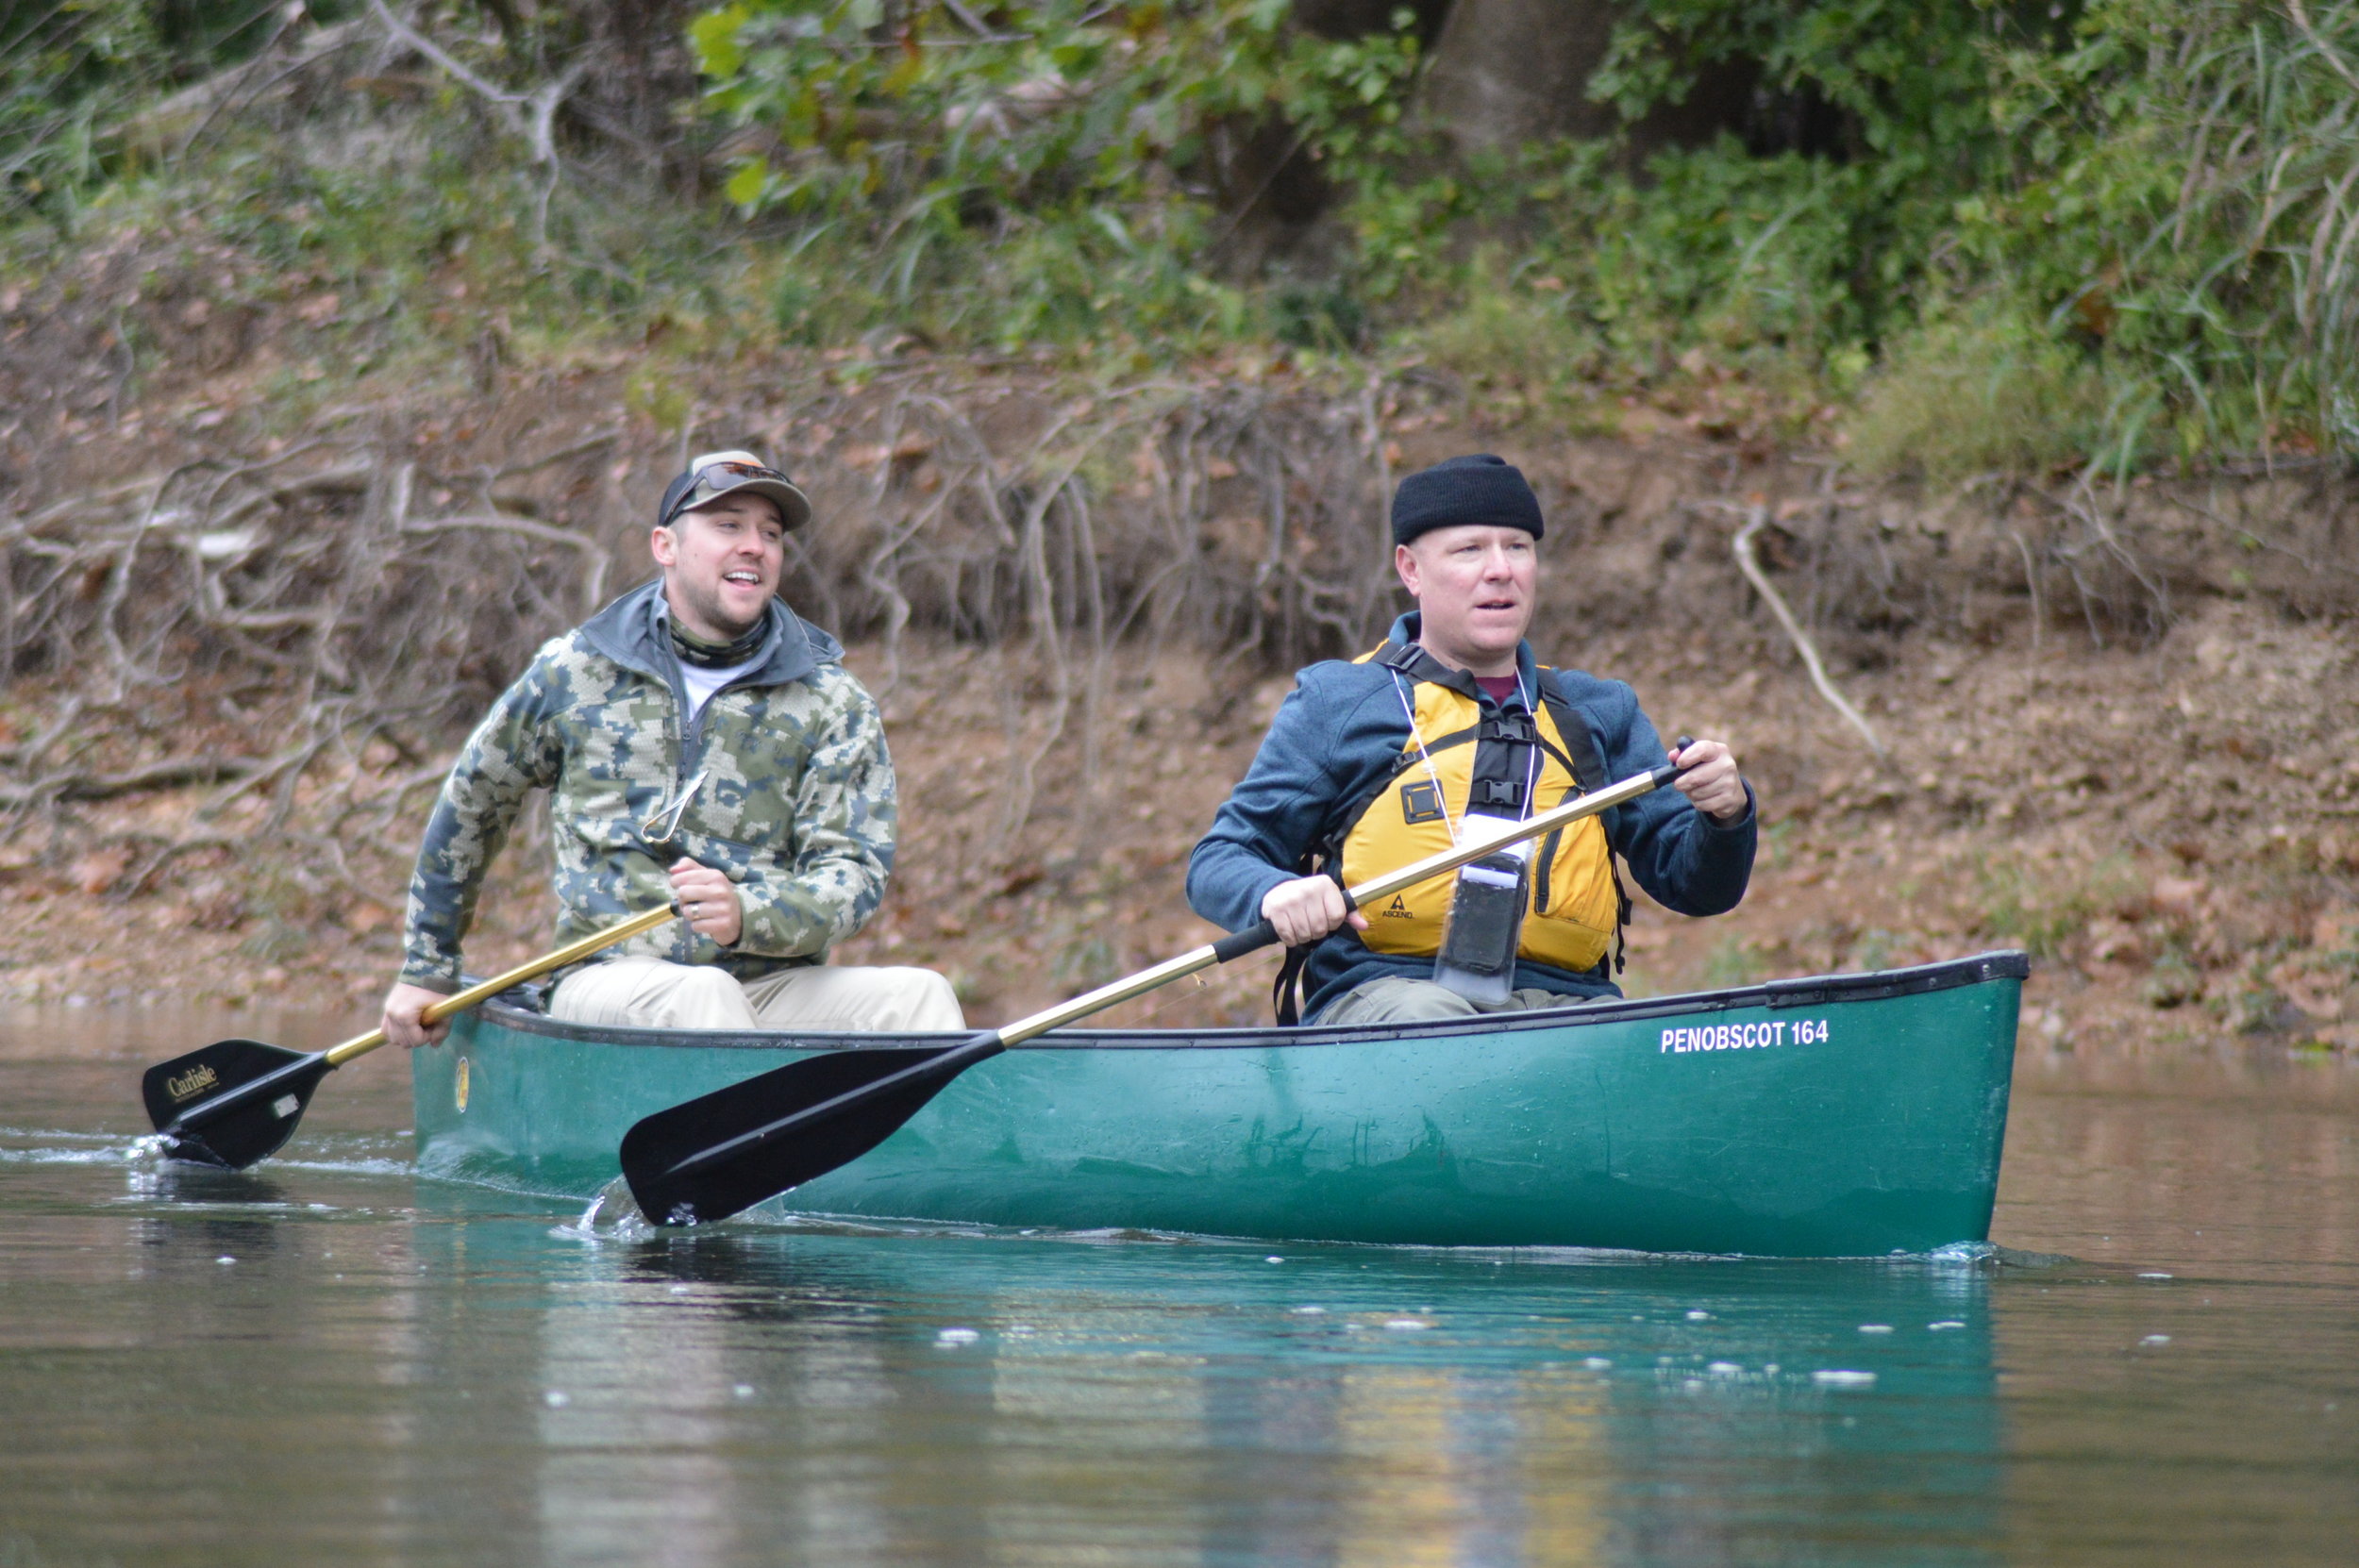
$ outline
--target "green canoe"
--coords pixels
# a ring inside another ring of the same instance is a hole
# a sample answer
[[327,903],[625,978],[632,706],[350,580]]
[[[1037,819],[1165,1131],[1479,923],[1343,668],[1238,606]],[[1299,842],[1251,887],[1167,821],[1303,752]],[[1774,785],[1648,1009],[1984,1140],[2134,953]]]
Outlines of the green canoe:
[[[1256,1238],[1457,1245],[1563,1245],[1794,1256],[1911,1253],[1986,1239],[1999,1174],[2025,956],[2004,951],[1932,965],[1433,1025],[1182,1031],[1069,1030],[1041,1037],[969,1070],[878,1149],[779,1200],[794,1212],[1073,1229],[1134,1228]],[[570,1026],[519,1007],[493,1004],[456,1022],[446,1048],[412,1053],[420,1168],[426,1175],[586,1198],[616,1175],[620,1137],[638,1117],[818,1051],[965,1037],[692,1033]]]

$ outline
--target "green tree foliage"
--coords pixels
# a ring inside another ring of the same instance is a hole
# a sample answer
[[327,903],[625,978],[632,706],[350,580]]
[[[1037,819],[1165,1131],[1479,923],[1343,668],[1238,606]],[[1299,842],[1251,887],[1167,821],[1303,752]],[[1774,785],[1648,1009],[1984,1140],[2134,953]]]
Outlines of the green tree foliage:
[[292,20],[274,0],[0,0],[0,207],[58,212],[108,172],[112,158],[102,133],[127,107],[216,67],[248,58]]
[[1990,110],[1994,62],[2019,55],[2043,56],[2066,37],[2048,0],[1826,0],[1799,6],[1773,0],[1647,0],[1621,25],[1590,91],[1632,123],[1688,99],[1714,70],[1751,85],[1749,111],[1712,144],[1659,154],[1640,177],[1611,192],[1639,233],[1623,274],[1659,303],[1664,319],[1702,318],[1715,336],[1818,344],[1821,353],[1875,343],[1910,315],[1926,259],[1936,251],[1959,197],[2005,177],[2008,139]]
[[[1424,40],[1450,48],[1444,5],[1320,7],[1312,31],[1295,0],[736,0],[715,8],[444,0],[402,10],[441,50],[380,104],[327,90],[277,98],[269,125],[202,111],[208,144],[163,174],[139,167],[116,130],[161,94],[334,14],[375,25],[351,3],[297,10],[255,0],[0,0],[0,156],[8,209],[68,232],[87,199],[135,188],[259,253],[294,245],[325,287],[417,292],[404,261],[551,340],[656,312],[695,333],[1059,353],[1133,368],[1267,339],[1327,351],[1417,349],[1538,403],[1607,410],[1620,398],[1717,399],[1756,427],[1819,428],[1836,407],[1862,464],[1938,477],[2096,460],[2109,469],[2359,451],[2359,0],[1626,0],[1585,89],[1612,133],[1497,149],[1457,136],[1425,87]],[[552,157],[531,152],[517,107],[566,82]],[[440,322],[448,306],[386,297],[374,319]]]
[[[2110,0],[2090,8],[2062,48],[1994,53],[1987,106],[2005,162],[1950,196],[1948,220],[1932,232],[1909,302],[1914,315],[1870,391],[1861,429],[1869,458],[1888,467],[1915,449],[1954,471],[2095,457],[2116,473],[2157,460],[2330,450],[2359,454],[2359,6],[2261,8],[2235,0]],[[1960,407],[1984,411],[1961,423]]]
[[1994,115],[2017,157],[2007,179],[1959,204],[1955,241],[1967,281],[2012,297],[2045,334],[2093,343],[2105,374],[2107,457],[2122,468],[2150,456],[2278,448],[2359,452],[2359,5],[2257,7],[2235,0],[2113,0],[2090,11],[2069,50],[2011,58],[1993,95]]
[[[1635,132],[1717,92],[1718,132],[1645,152],[1643,136],[1460,158],[1416,114],[1417,51],[1406,11],[1390,31],[1335,43],[1295,31],[1280,0],[1104,6],[1067,0],[986,7],[879,0],[741,0],[695,24],[713,111],[774,140],[738,162],[728,192],[745,210],[783,218],[806,263],[779,287],[783,313],[819,335],[890,320],[952,339],[1074,340],[1117,329],[1182,348],[1210,333],[1277,329],[1280,317],[1220,253],[1241,198],[1221,185],[1214,143],[1275,114],[1333,193],[1331,287],[1397,329],[1421,332],[1461,309],[1518,311],[1564,375],[1647,383],[1698,353],[1811,399],[1864,393],[1863,445],[1882,461],[1948,470],[2101,458],[2117,467],[2229,450],[2357,448],[2352,367],[2359,6],[2216,0],[2100,0],[2085,7],[1990,0],[1637,0],[1589,89]],[[1970,438],[1928,388],[1966,392],[1992,413]]]
[[158,77],[159,46],[147,7],[125,0],[91,0],[85,4],[43,4],[37,0],[11,0],[0,13],[0,202],[22,209],[87,185],[99,175],[98,132],[108,90],[144,85]]
[[711,85],[710,108],[767,144],[740,158],[726,192],[748,214],[779,213],[793,222],[797,256],[778,286],[782,320],[816,331],[883,320],[931,335],[1013,343],[1089,336],[1107,325],[1180,347],[1247,325],[1246,302],[1204,261],[1220,236],[1218,140],[1245,138],[1275,116],[1309,156],[1372,169],[1402,151],[1397,127],[1416,53],[1405,21],[1393,32],[1344,42],[1314,40],[1288,28],[1289,0],[1217,0],[1125,7],[1056,0],[1023,5],[889,4],[887,0],[743,0],[699,18],[691,34]]

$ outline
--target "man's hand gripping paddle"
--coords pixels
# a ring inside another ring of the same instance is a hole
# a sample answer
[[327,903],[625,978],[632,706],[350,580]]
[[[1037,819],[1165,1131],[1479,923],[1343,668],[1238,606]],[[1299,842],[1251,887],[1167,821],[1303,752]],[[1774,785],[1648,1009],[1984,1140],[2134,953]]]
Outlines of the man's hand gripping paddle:
[[[962,1071],[1016,1044],[1208,968],[1275,944],[1277,935],[1267,921],[953,1047],[826,1051],[649,1116],[630,1127],[620,1145],[623,1174],[643,1214],[661,1224],[689,1225],[717,1221],[847,1163],[882,1143]],[[1352,908],[1373,903],[1494,852],[1641,797],[1673,780],[1679,769],[1667,763],[1519,822],[1470,814],[1464,840],[1457,846],[1347,891]]]
[[[316,1087],[328,1072],[387,1043],[379,1028],[319,1053],[299,1053],[240,1038],[223,1041],[150,1068],[142,1079],[144,1104],[168,1157],[241,1170],[274,1154],[292,1135]],[[527,981],[674,919],[670,907],[646,911],[429,1005],[420,1015],[427,1025],[454,1015]]]

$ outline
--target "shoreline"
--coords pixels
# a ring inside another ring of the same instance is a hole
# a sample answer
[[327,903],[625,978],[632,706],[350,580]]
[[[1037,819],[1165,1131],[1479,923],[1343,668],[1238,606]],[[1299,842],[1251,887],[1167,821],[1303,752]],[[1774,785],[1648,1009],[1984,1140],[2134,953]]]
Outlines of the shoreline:
[[[1879,767],[1795,665],[1722,681],[1682,653],[1648,670],[1635,644],[1595,649],[1665,723],[1732,740],[1764,802],[1764,852],[1744,907],[1714,920],[1686,920],[1637,897],[1624,990],[1643,995],[2027,946],[2035,956],[2024,1015],[2025,1042],[2201,1051],[2225,1039],[2359,1053],[2359,827],[2347,826],[2359,770],[2343,766],[2333,714],[2359,710],[2359,670],[2333,628],[2270,624],[2250,607],[2214,605],[2144,652],[2015,648],[1983,651],[1967,695],[1944,650],[1841,677],[1892,744],[1896,762]],[[1055,704],[1037,693],[1011,716],[1002,698],[1027,676],[1007,651],[939,643],[902,649],[897,679],[874,642],[847,657],[883,702],[902,787],[903,851],[885,906],[833,961],[918,963],[950,974],[978,1026],[1006,1020],[1205,941],[1213,932],[1180,901],[1186,852],[1246,762],[1289,681],[1281,676],[1224,687],[1194,658],[1167,653],[1102,669],[1096,726],[1144,742],[1127,754],[1046,744],[1024,821],[1010,825],[1005,793],[988,785],[1055,731]],[[133,821],[152,834],[197,812],[200,792],[181,789],[80,807],[46,856],[0,871],[12,896],[0,909],[0,1006],[108,1004],[167,990],[180,1006],[297,1009],[364,1019],[395,968],[396,906],[428,795],[421,790],[375,839],[344,843],[350,876],[384,893],[274,909],[224,892],[280,885],[310,851],[294,836],[183,856],[131,896],[113,889],[129,860],[101,846]],[[530,811],[487,884],[469,967],[487,971],[535,952],[546,929],[543,826]],[[1136,1026],[1252,1023],[1265,1017],[1268,965],[1251,963],[1128,1004],[1107,1019]],[[2250,702],[2213,703],[2222,661],[2239,661]],[[2239,737],[2276,754],[2266,769],[2235,755]],[[2174,715],[2176,734],[2141,733],[2140,714]],[[2102,715],[2102,747],[2086,747],[2089,713]]]

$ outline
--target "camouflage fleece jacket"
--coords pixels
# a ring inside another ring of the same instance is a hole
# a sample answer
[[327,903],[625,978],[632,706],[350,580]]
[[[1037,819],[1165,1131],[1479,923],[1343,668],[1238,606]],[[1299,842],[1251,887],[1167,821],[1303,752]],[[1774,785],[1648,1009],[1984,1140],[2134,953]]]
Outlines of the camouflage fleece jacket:
[[[754,665],[712,695],[690,723],[660,580],[627,593],[575,630],[547,643],[476,729],[449,775],[427,830],[409,897],[403,980],[449,993],[460,988],[460,948],[486,872],[532,789],[549,788],[560,943],[668,900],[667,867],[682,854],[727,874],[737,887],[745,913],[740,941],[726,948],[675,922],[606,950],[600,957],[633,955],[723,967],[742,979],[824,960],[828,945],[857,931],[879,903],[894,860],[896,791],[878,708],[842,663],[839,643],[772,601],[769,634]],[[701,770],[711,770],[667,845],[649,845],[640,827]]]

